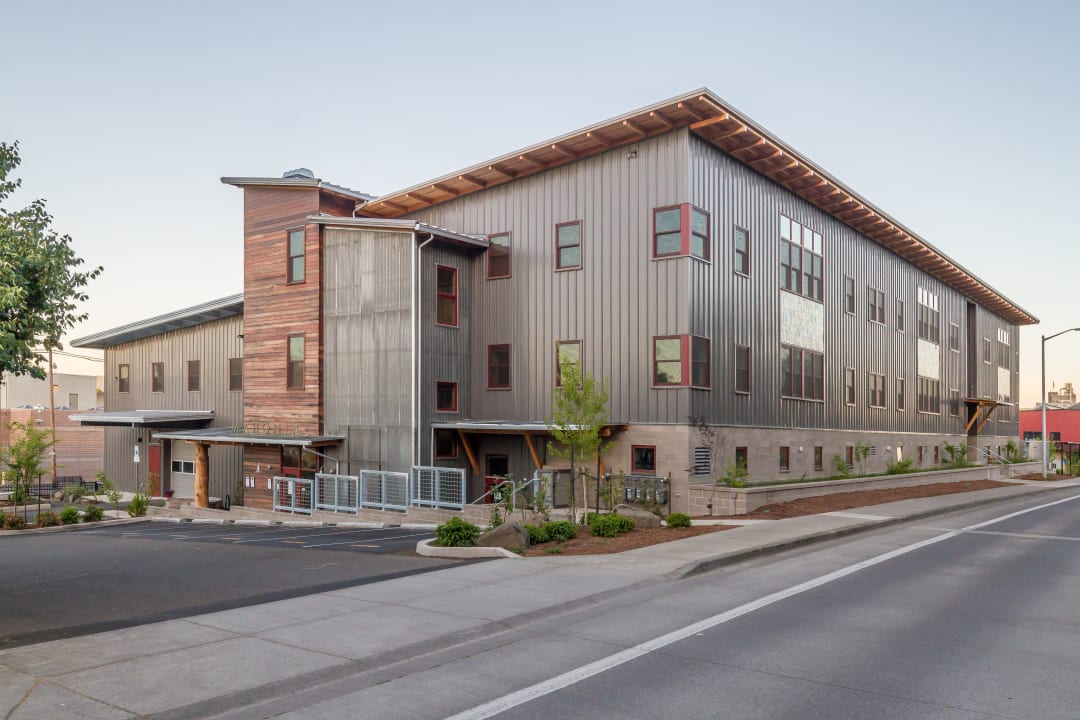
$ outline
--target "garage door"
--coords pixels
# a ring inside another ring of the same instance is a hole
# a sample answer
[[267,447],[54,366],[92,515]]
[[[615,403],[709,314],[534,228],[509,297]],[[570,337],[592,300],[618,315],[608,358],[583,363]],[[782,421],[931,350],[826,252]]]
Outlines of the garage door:
[[195,449],[193,444],[186,442],[173,442],[170,474],[170,486],[174,493],[175,498],[194,498],[195,478]]

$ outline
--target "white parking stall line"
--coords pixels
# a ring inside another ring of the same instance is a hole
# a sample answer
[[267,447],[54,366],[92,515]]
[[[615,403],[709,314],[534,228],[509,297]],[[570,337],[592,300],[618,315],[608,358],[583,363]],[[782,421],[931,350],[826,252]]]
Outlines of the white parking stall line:
[[[400,535],[371,538],[362,538],[358,539],[368,542],[383,540],[394,540],[415,537],[428,536],[432,533],[423,532]],[[309,544],[302,546],[306,548],[323,547],[339,545],[352,544],[357,543],[359,540],[355,538],[347,541],[313,544]]]
[[[302,539],[314,537],[349,535],[377,532],[381,530],[369,529],[358,529],[327,532],[296,534],[297,529],[293,528],[288,531],[294,534],[286,538],[258,538],[249,540],[233,541],[236,543],[249,543],[288,539]],[[351,542],[355,542],[354,538]]]

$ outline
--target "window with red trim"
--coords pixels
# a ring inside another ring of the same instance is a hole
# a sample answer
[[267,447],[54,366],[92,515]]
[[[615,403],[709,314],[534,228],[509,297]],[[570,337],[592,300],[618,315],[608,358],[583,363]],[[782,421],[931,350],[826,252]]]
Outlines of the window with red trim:
[[507,278],[511,276],[511,254],[510,243],[511,237],[510,233],[501,233],[489,236],[490,245],[487,252],[487,279]]
[[654,474],[656,469],[655,456],[656,451],[655,446],[644,446],[634,445],[632,448],[632,461],[631,465],[634,472],[638,472]]
[[510,366],[511,354],[511,346],[508,344],[488,345],[488,389],[509,389],[511,385],[511,370]]
[[556,269],[560,270],[581,268],[582,264],[581,243],[581,221],[574,221],[556,225]]
[[453,430],[435,429],[435,458],[442,459],[456,458],[458,455],[458,444]]
[[304,371],[305,367],[305,338],[303,334],[288,336],[287,343],[288,347],[287,362],[287,389],[303,389],[305,385]]
[[707,338],[689,335],[653,337],[653,385],[658,386],[690,386],[708,389],[711,385],[710,342]]
[[692,256],[707,260],[709,256],[709,246],[710,224],[709,215],[704,211],[688,203],[679,205],[654,209],[653,258]]
[[439,412],[458,412],[458,384],[451,382],[436,382],[436,410]]
[[450,267],[438,265],[436,271],[437,298],[436,319],[437,324],[447,326],[458,326],[458,296],[457,269]]

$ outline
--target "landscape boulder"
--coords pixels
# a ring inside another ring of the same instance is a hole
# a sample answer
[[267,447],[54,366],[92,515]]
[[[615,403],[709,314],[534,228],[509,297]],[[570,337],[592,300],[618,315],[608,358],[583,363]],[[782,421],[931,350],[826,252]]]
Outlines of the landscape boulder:
[[477,545],[487,547],[499,547],[510,550],[529,546],[529,534],[517,521],[508,521],[482,534],[477,540]]
[[645,510],[628,505],[620,504],[614,508],[615,514],[629,518],[633,520],[637,529],[644,529],[661,527],[661,521],[659,517],[653,513]]
[[62,501],[65,496],[63,491],[57,491],[53,493],[52,498],[53,500]]

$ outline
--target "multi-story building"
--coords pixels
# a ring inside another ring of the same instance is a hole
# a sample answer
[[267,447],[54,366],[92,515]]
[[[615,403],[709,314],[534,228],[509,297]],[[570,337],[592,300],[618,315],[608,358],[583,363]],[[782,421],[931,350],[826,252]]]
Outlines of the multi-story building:
[[[996,447],[1017,436],[1018,326],[1036,322],[1035,317],[706,89],[675,98],[378,198],[324,182],[301,170],[279,178],[223,177],[244,191],[243,432],[160,433],[162,440],[242,446],[246,503],[268,504],[271,474],[302,474],[333,459],[341,471],[443,464],[468,470],[471,496],[481,493],[485,475],[526,476],[548,466],[546,423],[562,363],[611,381],[605,468],[672,476],[675,509],[685,503],[687,482],[711,480],[727,464],[744,463],[752,479],[830,474],[858,442],[873,445],[870,469],[902,456],[930,463],[928,449],[947,442]],[[701,424],[717,428],[719,452],[702,450]]]

